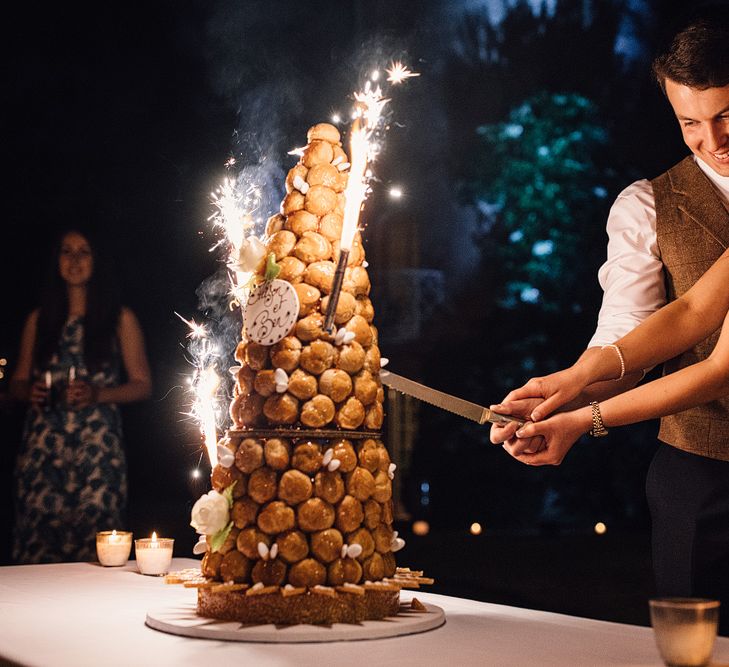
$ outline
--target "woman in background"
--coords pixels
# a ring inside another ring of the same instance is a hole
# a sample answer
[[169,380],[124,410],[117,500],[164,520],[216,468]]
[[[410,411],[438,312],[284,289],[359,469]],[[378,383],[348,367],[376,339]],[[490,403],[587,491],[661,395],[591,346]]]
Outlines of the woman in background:
[[63,234],[56,250],[40,307],[29,315],[22,334],[18,363],[9,387],[15,397],[30,403],[16,469],[16,500],[12,559],[17,563],[39,563],[95,559],[95,533],[100,530],[123,528],[127,493],[126,466],[118,404],[142,400],[151,394],[151,379],[142,332],[133,311],[120,305],[114,281],[108,274],[108,264],[100,259],[88,236],[74,229]]

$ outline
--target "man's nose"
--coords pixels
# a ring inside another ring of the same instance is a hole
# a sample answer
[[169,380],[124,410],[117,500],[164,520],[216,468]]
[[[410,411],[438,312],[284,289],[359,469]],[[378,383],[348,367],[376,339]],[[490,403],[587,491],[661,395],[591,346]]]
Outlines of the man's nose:
[[707,151],[714,152],[726,146],[729,137],[723,123],[719,122],[712,122],[707,125],[704,141]]

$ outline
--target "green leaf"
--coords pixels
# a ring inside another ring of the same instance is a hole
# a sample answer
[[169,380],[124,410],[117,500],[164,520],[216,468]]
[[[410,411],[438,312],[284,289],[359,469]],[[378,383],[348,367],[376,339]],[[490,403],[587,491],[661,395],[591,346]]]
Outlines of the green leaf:
[[275,279],[279,274],[282,268],[276,262],[274,253],[270,253],[267,257],[265,273],[265,280],[267,281]]
[[[219,551],[222,547],[230,532],[233,526],[232,520],[227,526],[216,533],[212,536],[211,541],[211,551],[215,552]],[[228,488],[232,488],[232,486]]]
[[224,490],[222,495],[227,499],[230,509],[233,505],[233,492],[234,488],[237,483],[236,479],[233,483]]

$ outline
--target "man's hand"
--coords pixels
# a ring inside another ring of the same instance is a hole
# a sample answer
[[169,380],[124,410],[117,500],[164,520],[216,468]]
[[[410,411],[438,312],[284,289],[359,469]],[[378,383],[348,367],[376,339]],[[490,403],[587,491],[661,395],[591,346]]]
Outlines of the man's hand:
[[501,404],[505,404],[526,399],[533,399],[538,397],[542,399],[531,411],[528,418],[535,422],[544,419],[553,412],[579,396],[588,383],[575,365],[564,370],[542,377],[532,378],[523,386],[509,393]]
[[[512,455],[524,453],[537,453],[543,446],[544,442],[541,436],[533,438],[516,438],[515,433],[520,427],[514,421],[504,425],[492,424],[490,432],[490,439],[492,443],[497,444],[503,443],[504,449]],[[496,412],[515,416],[528,421],[534,408],[542,402],[542,398],[527,398],[491,406],[489,407]]]

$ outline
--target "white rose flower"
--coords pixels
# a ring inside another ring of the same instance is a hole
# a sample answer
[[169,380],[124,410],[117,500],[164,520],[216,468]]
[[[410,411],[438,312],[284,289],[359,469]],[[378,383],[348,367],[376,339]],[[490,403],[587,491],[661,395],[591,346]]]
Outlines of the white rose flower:
[[227,498],[215,490],[211,490],[210,492],[200,497],[193,506],[190,525],[201,535],[213,535],[227,526],[229,519],[229,504]]
[[241,272],[253,272],[257,270],[266,255],[266,247],[258,237],[254,236],[250,236],[243,241],[239,251],[239,255],[236,269]]

